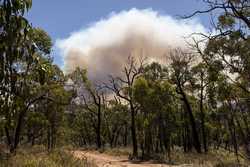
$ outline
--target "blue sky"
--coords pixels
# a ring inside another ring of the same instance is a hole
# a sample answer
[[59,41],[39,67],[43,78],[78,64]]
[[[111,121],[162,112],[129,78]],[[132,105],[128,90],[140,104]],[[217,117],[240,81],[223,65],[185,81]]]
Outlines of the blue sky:
[[[123,10],[128,10],[132,8],[143,9],[150,8],[162,14],[167,15],[174,16],[188,14],[195,10],[203,8],[204,6],[200,0],[70,0],[33,0],[33,4],[32,8],[27,15],[33,26],[42,28],[48,32],[54,43],[56,39],[68,37],[71,33],[88,26],[89,24],[104,18],[112,12],[119,12]],[[56,64],[62,65],[62,59],[58,52],[54,51],[53,55]],[[207,16],[198,16],[202,24],[206,25],[206,23],[208,20]]]

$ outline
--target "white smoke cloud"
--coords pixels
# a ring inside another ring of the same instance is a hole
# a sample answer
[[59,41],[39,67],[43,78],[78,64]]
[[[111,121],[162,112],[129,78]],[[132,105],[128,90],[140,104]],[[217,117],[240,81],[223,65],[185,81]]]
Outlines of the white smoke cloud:
[[78,66],[80,67],[87,68],[89,78],[92,80],[100,80],[105,78],[108,74],[119,75],[120,72],[129,55],[138,56],[145,56],[157,61],[162,60],[171,48],[184,48],[188,47],[184,38],[195,32],[205,32],[205,28],[196,20],[177,20],[169,16],[161,15],[157,12],[150,9],[141,10],[135,9],[131,9],[131,10],[118,13],[112,13],[110,16],[95,23],[86,28],[73,33],[67,39],[58,39],[56,42],[56,47],[59,48],[63,56],[64,62],[64,72],[70,72]]

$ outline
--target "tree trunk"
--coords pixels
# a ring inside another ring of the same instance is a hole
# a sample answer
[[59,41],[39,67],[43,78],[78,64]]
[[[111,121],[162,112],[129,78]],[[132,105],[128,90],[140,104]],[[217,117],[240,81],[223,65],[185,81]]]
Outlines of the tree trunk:
[[204,151],[206,152],[208,151],[207,144],[206,136],[205,125],[205,117],[203,109],[203,91],[204,87],[203,86],[203,76],[201,76],[201,85],[200,100],[200,107],[201,121],[202,135],[203,141]]
[[26,110],[22,111],[21,111],[19,115],[17,125],[15,130],[14,139],[14,143],[11,145],[10,150],[11,153],[15,152],[15,151],[17,148],[19,143],[21,130],[22,125],[24,116],[25,116]]
[[127,124],[125,124],[125,128],[124,139],[124,143],[123,144],[125,148],[127,145],[127,134],[128,136],[127,128]]
[[49,124],[47,131],[47,149],[50,150],[51,150],[51,129]]
[[137,141],[136,134],[135,119],[135,110],[133,105],[131,101],[130,101],[131,117],[131,133],[132,137],[133,149],[133,157],[136,158],[138,157],[138,150]]
[[238,145],[236,136],[236,132],[234,120],[232,115],[231,115],[228,121],[228,125],[231,136],[234,149],[234,152],[238,160]]
[[196,127],[196,123],[192,112],[192,108],[191,107],[184,91],[183,91],[181,86],[179,85],[180,92],[182,96],[182,100],[183,100],[186,106],[186,108],[188,112],[191,125],[192,131],[193,140],[193,144],[195,148],[198,153],[201,153],[201,146],[198,134]]
[[7,139],[7,142],[8,146],[11,146],[12,143],[11,140],[9,133],[9,130],[7,126],[4,127]]
[[101,105],[99,102],[98,109],[98,118],[97,122],[98,120],[97,125],[97,148],[100,149],[101,147]]

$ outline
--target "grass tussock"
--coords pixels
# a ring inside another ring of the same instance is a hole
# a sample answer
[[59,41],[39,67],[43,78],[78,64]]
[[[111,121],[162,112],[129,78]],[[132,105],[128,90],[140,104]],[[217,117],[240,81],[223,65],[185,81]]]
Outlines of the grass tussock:
[[78,159],[74,157],[73,156],[70,152],[70,151],[63,149],[56,149],[53,151],[49,152],[42,146],[35,146],[31,148],[23,148],[18,150],[15,156],[9,156],[0,160],[0,167],[95,167],[95,165],[89,162],[85,159]]

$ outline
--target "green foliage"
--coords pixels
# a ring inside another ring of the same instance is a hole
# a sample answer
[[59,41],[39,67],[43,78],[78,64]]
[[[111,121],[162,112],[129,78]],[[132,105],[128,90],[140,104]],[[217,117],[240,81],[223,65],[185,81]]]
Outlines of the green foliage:
[[43,30],[39,28],[33,28],[33,29],[30,36],[31,36],[38,49],[39,50],[44,54],[50,54],[52,46],[52,42],[51,39],[47,33]]
[[231,28],[235,23],[235,19],[230,15],[224,14],[226,15],[221,15],[218,17],[219,25],[221,28]]
[[[46,129],[46,126],[52,127],[54,133],[56,133],[55,126],[59,126],[59,120],[61,120],[63,108],[62,105],[69,102],[69,97],[71,94],[64,89],[65,78],[63,73],[57,66],[52,64],[52,60],[49,55],[51,51],[52,45],[51,39],[45,31],[39,28],[33,28],[27,19],[25,19],[24,14],[31,8],[32,0],[3,0],[1,3],[0,13],[1,11],[0,21],[1,25],[0,40],[0,80],[1,84],[0,88],[1,98],[0,117],[3,121],[1,126],[4,130],[11,153],[14,152],[20,141],[21,136],[25,133],[23,127],[28,127],[28,140],[30,140],[30,135],[34,136],[32,140],[34,142],[37,137],[41,137]],[[60,113],[58,118],[54,118],[57,113]]]
[[87,82],[87,77],[86,73],[87,75],[87,71],[86,69],[82,69],[78,67],[79,68],[75,68],[77,69],[69,75],[69,79],[70,77],[75,83],[76,84],[80,85]]

